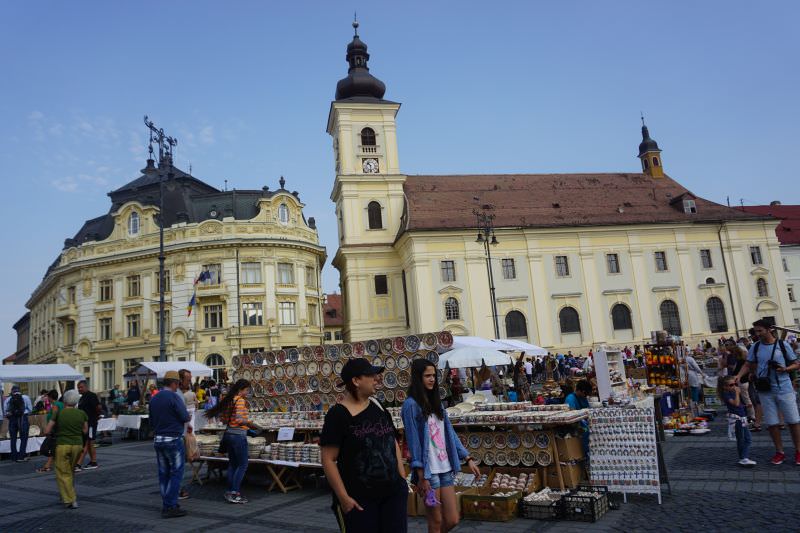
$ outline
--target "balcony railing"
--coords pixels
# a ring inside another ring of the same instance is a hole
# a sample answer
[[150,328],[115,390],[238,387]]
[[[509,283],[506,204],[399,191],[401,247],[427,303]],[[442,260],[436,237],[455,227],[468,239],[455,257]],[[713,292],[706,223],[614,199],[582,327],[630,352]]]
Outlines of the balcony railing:
[[362,154],[375,154],[379,153],[379,148],[381,148],[377,145],[359,145],[361,153]]

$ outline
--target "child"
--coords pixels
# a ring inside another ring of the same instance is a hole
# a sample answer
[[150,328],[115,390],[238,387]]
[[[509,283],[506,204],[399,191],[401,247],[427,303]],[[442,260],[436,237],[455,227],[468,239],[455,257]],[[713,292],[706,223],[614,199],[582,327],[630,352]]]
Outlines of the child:
[[738,464],[743,467],[754,467],[757,463],[748,458],[751,444],[751,435],[748,426],[744,402],[742,401],[739,389],[731,375],[720,379],[721,384],[720,397],[727,407],[728,414],[729,426],[734,426],[738,452],[740,460]]

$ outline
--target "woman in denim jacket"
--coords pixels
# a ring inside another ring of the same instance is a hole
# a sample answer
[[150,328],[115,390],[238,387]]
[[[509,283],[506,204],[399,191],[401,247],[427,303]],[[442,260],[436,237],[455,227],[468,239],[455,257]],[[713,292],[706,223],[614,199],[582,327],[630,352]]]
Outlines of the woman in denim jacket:
[[[428,533],[446,533],[459,523],[459,511],[456,507],[454,484],[456,474],[460,469],[460,461],[464,458],[475,476],[481,476],[477,466],[457,437],[438,396],[438,378],[436,367],[426,359],[417,359],[412,362],[410,387],[401,411],[408,448],[411,455],[412,481],[421,497],[425,498]],[[435,493],[435,499],[430,496]]]

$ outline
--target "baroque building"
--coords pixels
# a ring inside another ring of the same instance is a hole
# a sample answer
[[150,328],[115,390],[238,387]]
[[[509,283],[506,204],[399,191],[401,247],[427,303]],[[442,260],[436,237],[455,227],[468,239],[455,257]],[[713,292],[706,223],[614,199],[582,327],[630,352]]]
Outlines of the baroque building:
[[[337,84],[326,127],[332,138],[336,174],[331,197],[337,212],[339,242],[333,265],[339,270],[344,310],[344,338],[356,340],[447,329],[456,334],[495,338],[495,320],[499,337],[524,339],[548,348],[585,350],[599,344],[631,344],[649,341],[651,331],[663,329],[691,339],[743,333],[754,319],[765,316],[783,324],[792,321],[787,293],[773,289],[785,285],[774,217],[738,211],[696,196],[665,173],[660,148],[643,124],[638,153],[642,172],[571,174],[475,175],[440,176],[402,174],[399,161],[396,119],[401,104],[385,99],[385,85],[369,72],[367,46],[358,35],[347,46],[348,75]],[[493,217],[492,246],[476,239],[481,213]],[[487,272],[486,248],[492,253],[491,270]]]
[[65,240],[64,247],[25,306],[30,309],[30,363],[69,363],[82,372],[98,392],[122,383],[123,375],[142,361],[159,360],[159,247],[160,193],[163,181],[165,269],[165,322],[168,360],[195,360],[215,368],[217,373],[230,365],[231,357],[239,353],[321,342],[322,336],[322,297],[320,272],[327,254],[320,244],[314,218],[305,218],[299,192],[287,190],[282,176],[277,189],[221,191],[173,166],[169,155],[157,164],[150,158],[140,176],[109,194],[112,206],[107,214],[86,221],[74,236]]

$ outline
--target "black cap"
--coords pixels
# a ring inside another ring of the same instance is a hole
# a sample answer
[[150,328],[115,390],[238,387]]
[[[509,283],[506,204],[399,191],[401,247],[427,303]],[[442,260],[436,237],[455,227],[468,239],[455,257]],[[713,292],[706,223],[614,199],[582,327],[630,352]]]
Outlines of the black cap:
[[375,375],[384,372],[384,367],[373,366],[366,358],[352,358],[344,366],[341,372],[341,378],[344,383],[350,383],[353,378],[365,375]]

